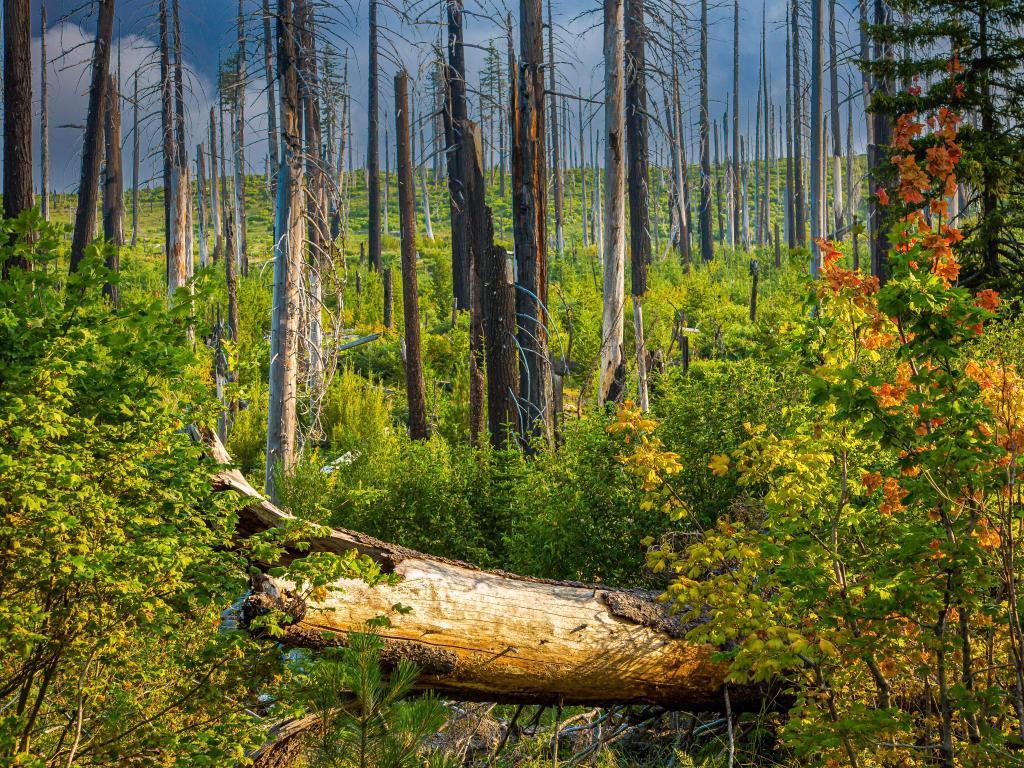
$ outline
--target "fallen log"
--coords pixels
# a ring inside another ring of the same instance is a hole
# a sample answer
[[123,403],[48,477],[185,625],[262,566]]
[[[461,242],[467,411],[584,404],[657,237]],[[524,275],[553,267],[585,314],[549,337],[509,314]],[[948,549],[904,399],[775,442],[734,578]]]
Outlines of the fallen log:
[[[687,628],[655,601],[656,593],[580,583],[559,582],[479,569],[466,563],[430,556],[351,531],[325,528],[322,536],[312,539],[311,550],[341,554],[356,549],[398,577],[396,585],[371,587],[359,580],[342,580],[324,601],[302,600],[296,585],[267,575],[257,577],[241,611],[244,624],[274,608],[282,608],[291,619],[280,642],[288,646],[317,649],[344,642],[349,633],[365,631],[367,620],[389,614],[391,625],[379,630],[385,644],[384,659],[408,658],[422,669],[420,685],[453,699],[532,704],[601,705],[641,703],[691,711],[721,711],[726,665],[714,660],[715,647],[685,641]],[[225,467],[216,474],[215,483],[222,489],[236,491],[251,500],[240,513],[239,534],[244,536],[293,523],[296,518],[265,500],[237,470]],[[730,686],[732,709],[759,709],[764,706],[765,690]],[[231,460],[214,435],[206,435],[214,459],[228,465]],[[393,616],[396,603],[412,610]]]

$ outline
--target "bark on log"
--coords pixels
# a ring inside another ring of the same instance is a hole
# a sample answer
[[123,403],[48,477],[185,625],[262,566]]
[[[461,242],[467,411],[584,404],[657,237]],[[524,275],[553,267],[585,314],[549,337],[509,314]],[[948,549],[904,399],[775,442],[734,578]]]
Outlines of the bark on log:
[[[396,586],[369,587],[361,581],[343,580],[324,602],[294,600],[295,584],[259,575],[243,608],[243,623],[274,607],[286,606],[292,621],[280,643],[316,649],[344,641],[348,633],[364,631],[367,620],[388,613],[397,602],[412,609],[408,614],[391,616],[391,627],[379,630],[386,644],[385,659],[409,658],[422,668],[420,685],[455,699],[574,705],[645,703],[673,709],[716,711],[722,707],[726,665],[713,660],[715,648],[685,641],[686,626],[667,614],[651,592],[529,578],[501,572],[483,571],[465,563],[429,556],[352,531],[324,528],[322,537],[312,539],[310,551],[342,553],[356,549],[381,564],[383,570],[400,577]],[[238,492],[252,501],[239,514],[238,534],[243,537],[294,522],[294,518],[264,499],[237,470],[224,468],[214,477],[217,487]],[[763,689],[729,687],[733,708],[758,709],[764,701]],[[215,436],[207,434],[213,457],[224,465],[231,460]]]

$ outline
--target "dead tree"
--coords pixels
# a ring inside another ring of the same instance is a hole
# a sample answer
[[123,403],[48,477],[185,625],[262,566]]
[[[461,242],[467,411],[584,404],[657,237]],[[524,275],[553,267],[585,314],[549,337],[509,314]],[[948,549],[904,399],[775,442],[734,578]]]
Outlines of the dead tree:
[[[883,285],[889,277],[888,256],[888,227],[883,218],[884,213],[875,196],[869,203],[869,215],[871,238],[871,272]],[[872,110],[871,132],[872,142],[868,147],[868,168],[871,179],[876,186],[881,183],[878,177],[879,170],[886,162],[892,135],[892,127],[888,115],[884,109]],[[874,24],[880,28],[891,24],[891,14],[886,0],[874,0]],[[876,95],[884,99],[892,95],[893,85],[888,76],[877,76],[873,85],[872,102]],[[876,62],[890,60],[893,55],[892,44],[876,38],[872,55]]]
[[562,158],[558,114],[558,101],[554,41],[554,28],[552,8],[552,1],[548,0],[548,64],[550,123],[553,183],[554,203],[555,244],[558,257],[562,258],[564,251],[563,214],[563,200]]
[[732,136],[732,163],[733,219],[732,231],[734,235],[734,246],[738,247],[741,229],[743,197],[741,192],[740,151],[740,113],[739,109],[740,73],[740,54],[739,50],[740,42],[740,7],[739,0],[735,0],[734,5],[733,89]]
[[416,269],[416,242],[415,192],[410,153],[410,131],[408,111],[408,75],[403,71],[396,75],[394,83],[396,131],[398,162],[398,184],[401,237],[401,257],[406,358],[405,367],[410,436],[414,439],[425,439],[429,436],[426,418],[425,389],[422,364],[418,299],[418,283]]
[[[119,257],[120,249],[124,244],[123,217],[123,180],[121,142],[120,94],[118,90],[118,83],[115,75],[108,75],[104,127],[105,159],[104,182],[102,203],[103,221],[103,234],[109,248],[106,259],[106,268],[116,274],[119,270]],[[104,285],[103,292],[116,308],[119,303],[119,292],[117,284],[109,282]]]
[[806,243],[805,223],[806,219],[803,179],[802,101],[799,6],[799,0],[792,0],[791,7],[792,68],[793,86],[793,124],[794,146],[793,150],[794,176],[794,212],[795,242],[799,247]]
[[379,271],[381,267],[381,224],[379,162],[379,154],[378,59],[378,26],[377,22],[378,0],[369,0],[368,6],[369,16],[369,44],[367,118],[368,123],[367,150],[368,218],[368,230],[369,268]]
[[221,183],[222,176],[218,169],[217,161],[218,155],[218,140],[214,107],[211,106],[209,117],[210,152],[211,166],[211,214],[214,239],[213,259],[214,264],[224,252],[222,239],[223,229],[221,218],[222,209],[221,196]]
[[[85,136],[83,146],[79,190],[71,252],[70,267],[71,272],[77,271],[96,227],[96,210],[101,154],[102,150],[103,114],[105,106],[114,15],[114,0],[99,0],[99,12],[92,58],[92,68]],[[29,205],[31,205],[31,161],[30,156],[24,161],[28,174]],[[9,174],[13,173],[4,162],[5,185]],[[12,102],[8,101],[5,108],[5,116],[12,110]],[[16,196],[24,192],[12,186],[12,190]],[[26,12],[24,24],[28,25],[28,17]],[[5,214],[8,200],[5,195]],[[5,90],[8,82],[5,78]]]
[[843,150],[841,134],[838,68],[838,51],[836,29],[836,0],[829,0],[829,61],[830,83],[830,124],[832,139],[833,173],[833,210],[834,230],[838,239],[843,228],[844,218],[842,156]]
[[[420,685],[456,699],[538,704],[595,705],[638,703],[691,711],[721,711],[728,662],[715,661],[716,648],[685,641],[686,627],[655,600],[656,592],[526,578],[429,556],[349,530],[325,529],[311,540],[311,551],[343,555],[357,549],[396,577],[393,584],[370,587],[360,580],[342,579],[321,600],[303,595],[288,581],[257,574],[241,613],[242,624],[249,627],[257,617],[275,609],[284,611],[283,632],[276,640],[285,646],[321,649],[343,642],[349,633],[364,631],[367,619],[388,614],[392,622],[380,631],[391,659],[413,659],[421,669]],[[212,480],[216,489],[239,494],[247,504],[239,511],[238,536],[243,537],[277,528],[294,527],[297,519],[265,500],[236,469],[223,468]],[[759,710],[771,694],[768,689],[741,685],[728,688],[733,711]],[[208,435],[213,456],[222,465],[231,459],[214,435]],[[392,607],[399,603],[413,609],[396,616]]]
[[[787,243],[788,248],[793,249],[797,243],[796,236],[795,194],[794,166],[795,160],[794,130],[792,74],[791,38],[787,33],[785,50],[786,62],[785,84],[786,92],[785,119],[786,126],[785,139],[786,171],[786,187],[785,216]],[[786,19],[786,28],[788,34],[790,16],[789,8],[787,4]]]
[[707,0],[701,0],[701,37],[700,116],[699,114],[701,185],[699,218],[701,234],[701,258],[706,263],[713,259],[713,244],[711,226],[711,180],[708,77],[708,15]]
[[132,234],[131,245],[133,249],[137,243],[138,235],[139,212],[140,176],[140,163],[139,108],[138,79],[138,72],[136,71],[133,77],[133,120],[132,169]]
[[201,142],[196,148],[196,185],[198,217],[199,251],[199,263],[201,268],[206,268],[209,263],[209,257],[207,231],[208,214],[207,209],[206,180],[206,164],[204,147]]
[[41,101],[40,110],[41,187],[40,191],[41,205],[41,214],[45,221],[50,221],[50,174],[48,118],[49,114],[48,89],[47,29],[47,16],[45,3],[41,3],[41,33],[40,37],[41,55],[40,82],[41,88],[40,93]]
[[[4,24],[3,121],[4,125],[3,162],[3,217],[13,218],[32,208],[34,202],[32,171],[32,71],[30,37],[30,0],[4,0]],[[28,267],[28,261],[4,263],[4,272],[10,266]],[[92,176],[94,190],[96,176]],[[106,50],[109,56],[109,43]]]
[[516,292],[509,258],[504,248],[494,244],[491,220],[488,212],[485,226],[487,246],[477,264],[482,289],[481,308],[484,330],[487,385],[487,404],[488,426],[492,446],[502,449],[513,436],[523,431],[517,403],[519,391],[518,354],[515,341],[516,327]]
[[485,393],[484,370],[485,365],[484,332],[482,309],[483,287],[481,265],[486,253],[491,248],[493,236],[489,229],[490,212],[485,203],[486,192],[483,167],[482,137],[479,125],[470,120],[464,120],[460,129],[461,141],[458,150],[461,155],[460,164],[465,173],[463,190],[465,233],[471,277],[470,292],[470,406],[469,421],[471,445],[479,445],[485,433]]
[[244,25],[243,0],[239,0],[237,21],[238,31],[238,41],[236,81],[236,97],[233,102],[235,122],[233,142],[235,174],[234,193],[235,197],[236,251],[240,271],[243,277],[248,274],[247,221],[245,197],[246,184],[245,163],[245,135],[246,37]]
[[603,231],[603,251],[604,271],[601,360],[599,384],[599,400],[602,404],[615,394],[613,384],[622,377],[620,370],[623,366],[624,320],[625,222],[625,138],[624,79],[625,73],[624,0],[604,0],[605,116],[605,169]]
[[[327,202],[328,181],[322,149],[322,124],[320,108],[319,75],[316,52],[315,17],[311,0],[298,0],[300,94],[304,119],[306,187],[307,243],[307,288],[309,296],[309,308],[307,314],[308,378],[311,392],[319,394],[321,387],[324,367],[322,343],[322,319],[323,291],[321,275],[327,264],[327,249],[330,242]],[[319,396],[311,398],[314,404],[319,403]]]
[[631,281],[637,361],[638,399],[641,409],[646,411],[648,407],[646,366],[643,327],[642,300],[646,292],[647,272],[651,251],[649,218],[645,52],[645,37],[644,0],[626,0],[625,9],[626,79],[626,104],[625,117],[627,140],[626,144],[629,206]]
[[463,123],[468,117],[466,97],[465,62],[463,38],[463,9],[462,0],[447,0],[446,5],[448,30],[447,47],[448,62],[445,71],[445,83],[446,101],[443,114],[445,131],[452,247],[453,296],[457,310],[470,309],[470,265],[464,218],[464,190],[466,170],[461,165],[463,157],[459,150],[463,139],[461,132]]
[[304,241],[304,220],[302,186],[302,139],[299,119],[301,110],[298,81],[297,34],[293,0],[278,0],[277,39],[279,81],[281,86],[281,107],[280,126],[283,156],[279,167],[274,238],[274,279],[270,342],[269,397],[265,484],[268,495],[273,498],[275,491],[275,473],[288,473],[294,460],[296,445],[297,420],[296,405],[298,389],[299,292]]
[[271,17],[269,0],[263,0],[263,27],[264,61],[265,76],[267,84],[267,115],[268,137],[268,152],[271,172],[270,187],[272,200],[276,195],[275,182],[277,171],[280,161],[277,124],[276,87],[273,64],[273,42],[271,28]]
[[520,0],[520,41],[521,59],[511,107],[513,183],[513,225],[519,288],[517,296],[518,336],[524,359],[520,369],[520,395],[527,413],[524,420],[530,433],[550,444],[553,438],[553,407],[551,365],[549,357],[546,319],[548,290],[546,244],[546,182],[545,155],[543,18],[541,0]]
[[820,250],[815,241],[825,235],[824,215],[824,133],[823,118],[824,14],[824,0],[811,0],[812,53],[811,72],[810,155],[810,199],[811,233],[812,238],[810,271],[813,277],[818,277],[820,265]]

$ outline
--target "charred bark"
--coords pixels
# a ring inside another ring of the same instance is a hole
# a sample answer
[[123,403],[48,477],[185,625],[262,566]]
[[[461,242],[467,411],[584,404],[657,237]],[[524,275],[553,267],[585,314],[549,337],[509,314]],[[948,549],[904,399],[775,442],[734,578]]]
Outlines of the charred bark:
[[408,76],[404,71],[396,75],[394,83],[396,132],[398,161],[398,185],[401,234],[401,257],[403,292],[403,312],[405,332],[406,358],[405,366],[410,436],[414,439],[424,439],[428,437],[426,417],[425,390],[422,365],[416,265],[416,242],[415,192],[410,153],[410,131],[408,111]]

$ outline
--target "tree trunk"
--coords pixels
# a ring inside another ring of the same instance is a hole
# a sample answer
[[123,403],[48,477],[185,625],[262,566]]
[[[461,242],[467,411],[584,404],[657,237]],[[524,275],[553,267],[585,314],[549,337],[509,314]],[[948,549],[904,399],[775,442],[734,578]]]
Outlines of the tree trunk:
[[49,132],[48,121],[49,113],[48,90],[47,27],[47,16],[45,4],[41,4],[41,34],[40,38],[41,56],[40,82],[41,86],[40,142],[41,156],[41,214],[45,221],[50,221],[50,171],[49,148]]
[[513,168],[513,225],[518,278],[517,308],[519,341],[525,361],[520,368],[520,393],[525,402],[527,430],[550,444],[553,438],[553,407],[551,369],[548,348],[546,317],[548,292],[546,245],[546,194],[543,55],[543,20],[541,0],[520,0],[520,37],[521,59],[511,113]]
[[141,160],[139,129],[139,106],[138,83],[138,72],[136,71],[133,77],[133,135],[132,168],[132,232],[131,247],[136,247],[138,236],[139,214],[140,174],[140,158]]
[[806,217],[803,182],[803,152],[802,129],[802,99],[800,53],[799,0],[792,0],[791,9],[792,48],[793,102],[793,121],[794,149],[793,153],[794,169],[794,213],[795,243],[799,246],[805,245],[806,241],[805,227]]
[[[362,581],[342,579],[322,602],[301,598],[290,582],[259,575],[241,612],[244,625],[271,608],[283,609],[287,617],[281,644],[319,649],[344,641],[348,633],[364,631],[367,619],[390,614],[391,625],[379,630],[390,662],[406,657],[422,669],[419,685],[455,699],[569,705],[649,704],[691,711],[721,711],[724,699],[724,680],[729,664],[712,660],[717,649],[683,640],[686,628],[654,599],[654,592],[545,580],[484,571],[464,563],[432,557],[355,532],[337,529],[311,541],[311,551],[343,554],[356,549],[397,577],[396,585],[369,587]],[[294,524],[295,519],[262,498],[236,469],[224,469],[214,479],[215,487],[240,494],[250,501],[239,513],[238,533],[241,537]],[[765,689],[729,685],[730,705],[737,710],[757,710],[765,703]],[[223,464],[231,459],[213,435],[208,435],[214,457]],[[399,603],[413,610],[398,616],[391,609]]]
[[599,402],[603,403],[608,400],[623,363],[624,318],[625,220],[625,155],[624,92],[624,0],[604,0],[605,114],[605,171],[603,225],[603,250],[604,272],[601,362],[599,385]]
[[234,153],[235,175],[234,194],[235,198],[236,252],[240,272],[243,277],[248,274],[247,219],[245,191],[246,187],[245,160],[245,105],[246,95],[245,88],[247,79],[246,66],[246,40],[244,24],[243,0],[239,0],[237,23],[238,27],[238,54],[235,110]]
[[172,225],[172,170],[174,166],[174,133],[173,98],[170,68],[170,47],[167,4],[165,0],[160,0],[159,5],[160,88],[161,92],[161,140],[164,214],[164,237],[165,275],[169,293],[171,293],[172,277],[171,231]]
[[[114,15],[114,0],[99,0],[99,12],[92,59],[92,70],[87,119],[83,147],[78,199],[71,253],[70,270],[75,272],[84,257],[86,248],[92,238],[96,223],[96,210],[101,153],[102,124],[106,95]],[[9,188],[16,197],[24,192],[14,186],[6,187],[8,179],[17,180],[17,175],[5,161],[5,193]],[[31,206],[31,160],[29,156],[26,160],[29,202]],[[13,105],[21,102],[7,100],[5,110],[5,116],[14,111]],[[5,215],[9,215],[7,209],[8,199],[5,194]],[[11,34],[10,25],[4,30],[7,35]],[[28,18],[27,13],[24,18],[27,28]],[[9,82],[5,77],[5,92]]]
[[196,148],[196,163],[197,179],[196,184],[198,215],[199,255],[199,263],[201,268],[206,268],[209,264],[207,229],[208,217],[206,187],[206,163],[204,147],[201,142]]
[[214,238],[213,260],[215,264],[224,251],[222,238],[223,228],[221,218],[222,209],[221,194],[221,175],[218,170],[218,141],[214,107],[211,106],[209,117],[210,151],[211,165],[211,219]]
[[739,110],[740,100],[740,15],[739,0],[735,0],[734,7],[733,94],[732,135],[733,149],[732,165],[733,195],[733,219],[734,247],[739,247],[742,217],[741,207],[742,203],[740,165],[740,114]]
[[836,237],[839,238],[844,225],[842,154],[843,146],[841,136],[839,101],[838,52],[836,30],[836,0],[829,0],[829,12],[830,102],[830,116],[832,136],[833,176],[833,214]]
[[[516,324],[516,291],[511,272],[511,265],[505,249],[493,243],[493,237],[489,237],[489,246],[483,254],[479,268],[483,291],[481,308],[484,326],[487,385],[488,426],[492,446],[503,449],[514,435],[523,433],[517,401],[519,389],[518,366],[519,358],[515,342]],[[489,235],[491,228],[488,220]]]
[[[872,198],[869,207],[869,214],[871,237],[871,252],[872,274],[879,279],[880,284],[884,284],[889,277],[888,260],[888,227],[883,219],[884,213],[876,198]],[[891,141],[891,125],[884,109],[875,109],[872,113],[873,119],[871,129],[872,143],[868,148],[868,168],[870,177],[876,186],[881,183],[877,171],[887,160],[888,146]],[[891,19],[887,3],[883,0],[874,0],[874,24],[880,27],[889,25]],[[873,54],[875,62],[890,59],[893,54],[891,45],[876,40]],[[881,77],[874,82],[874,93],[884,98],[892,93],[892,84],[888,78]]]
[[699,119],[701,183],[699,220],[701,233],[701,258],[706,263],[713,259],[713,244],[711,228],[711,178],[710,155],[708,73],[708,17],[707,0],[701,0],[701,13],[700,52],[701,64],[700,87],[700,115]]
[[812,238],[810,271],[813,277],[817,279],[820,269],[820,249],[815,241],[825,236],[824,209],[824,137],[823,86],[824,64],[824,0],[811,0],[811,32],[812,38],[810,140],[810,199],[811,231]]
[[[116,76],[108,75],[104,130],[105,152],[105,164],[103,198],[103,227],[104,239],[108,242],[111,249],[106,258],[106,267],[116,274],[119,270],[119,252],[124,243],[123,218],[123,179],[121,149],[120,95]],[[116,308],[119,304],[119,291],[116,283],[107,283],[102,290]]]
[[[32,69],[30,39],[30,0],[4,0],[4,27],[3,120],[4,124],[3,151],[3,218],[13,218],[32,208],[34,200],[32,174]],[[18,265],[27,268],[27,261]]]
[[[786,107],[785,118],[786,122],[785,143],[786,167],[786,195],[785,216],[787,245],[789,249],[795,248],[796,242],[796,231],[794,173],[795,152],[794,147],[794,130],[792,74],[791,37],[787,33],[786,38]],[[786,26],[787,32],[790,27],[789,7],[787,4]]]
[[470,306],[470,263],[465,229],[463,196],[466,170],[461,165],[462,156],[459,151],[463,138],[461,134],[463,122],[468,116],[466,97],[465,65],[463,39],[463,9],[462,0],[448,0],[446,4],[448,21],[448,60],[445,79],[447,94],[444,116],[450,207],[452,254],[453,295],[457,310],[467,310]]
[[369,75],[367,109],[368,130],[367,143],[368,224],[368,232],[369,268],[379,271],[381,267],[381,222],[378,135],[379,137],[378,76],[378,31],[377,22],[378,0],[369,0],[368,8],[369,16]]
[[627,164],[629,203],[631,282],[634,312],[634,329],[637,359],[638,399],[645,412],[647,401],[647,383],[643,341],[642,299],[646,292],[647,274],[651,249],[649,221],[648,157],[646,108],[645,37],[644,0],[625,0],[625,34],[627,63],[626,102]]
[[558,114],[558,105],[553,26],[552,1],[548,0],[548,66],[550,117],[550,134],[552,138],[552,170],[553,176],[555,239],[556,251],[559,258],[563,257],[564,249],[563,218],[563,187],[561,147]]
[[482,139],[479,125],[469,120],[464,120],[460,128],[461,139],[458,150],[462,156],[459,163],[465,174],[463,191],[465,232],[471,279],[470,314],[470,404],[469,423],[471,445],[480,445],[486,430],[484,369],[485,365],[484,332],[482,309],[483,280],[482,263],[491,247],[493,238],[490,225],[490,212],[485,203],[486,194],[483,165]]
[[299,327],[299,291],[304,243],[304,223],[302,191],[302,149],[296,41],[297,37],[293,0],[278,0],[277,42],[279,79],[281,86],[281,114],[280,125],[283,155],[279,170],[274,239],[274,279],[270,344],[269,398],[265,483],[268,496],[274,497],[276,472],[289,472],[294,459],[296,443],[297,354]]
[[273,41],[271,29],[271,16],[269,4],[269,0],[263,0],[264,67],[267,86],[267,114],[268,136],[268,150],[271,171],[270,190],[272,199],[276,198],[276,185],[275,181],[280,160],[279,143],[277,122],[276,86],[273,64]]
[[305,148],[307,237],[307,288],[309,296],[307,317],[308,325],[306,337],[308,357],[307,375],[313,408],[319,407],[324,368],[322,319],[323,291],[321,274],[328,262],[327,246],[330,242],[327,203],[327,191],[328,181],[322,147],[322,124],[320,108],[319,75],[316,52],[316,31],[314,6],[310,0],[302,0],[298,3],[300,92],[303,107]]
[[426,417],[425,392],[421,354],[416,247],[415,198],[410,151],[410,132],[408,112],[408,75],[403,71],[396,75],[394,83],[396,131],[397,135],[399,209],[401,233],[401,256],[406,357],[405,367],[409,417],[410,436],[414,439],[424,439],[428,437]]

